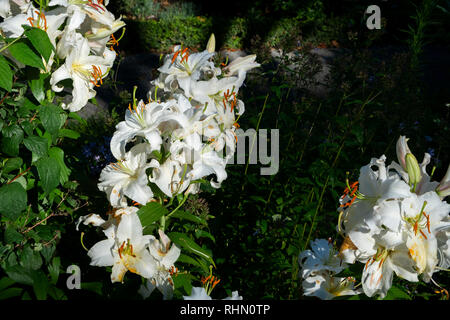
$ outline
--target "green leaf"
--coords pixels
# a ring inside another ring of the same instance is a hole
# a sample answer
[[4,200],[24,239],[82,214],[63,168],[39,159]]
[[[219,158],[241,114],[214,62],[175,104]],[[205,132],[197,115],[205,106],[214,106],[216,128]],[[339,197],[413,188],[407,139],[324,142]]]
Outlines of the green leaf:
[[41,159],[35,164],[37,168],[44,192],[48,194],[49,193],[58,186],[60,178],[60,169],[58,161],[55,158],[46,157]]
[[34,78],[29,81],[29,85],[33,95],[36,99],[37,101],[42,102],[45,100],[45,91],[44,82],[47,77],[48,77],[48,74],[44,74],[39,72],[36,78]]
[[207,221],[186,211],[179,210],[174,213],[170,216],[178,219],[191,221],[199,224],[206,225],[207,225]]
[[145,227],[149,226],[154,222],[159,220],[163,216],[167,214],[168,212],[166,208],[159,203],[157,202],[149,202],[144,206],[137,211],[137,215],[139,216],[142,226]]
[[33,283],[33,279],[31,275],[31,271],[28,270],[19,265],[15,265],[5,269],[5,271],[10,278],[16,282],[23,284],[30,285],[34,284]]
[[0,300],[4,300],[10,298],[19,296],[22,292],[23,290],[22,288],[14,287],[13,288],[9,288],[0,292]]
[[68,116],[68,117],[76,120],[82,124],[85,125],[87,124],[87,121],[80,116],[76,113],[74,112],[70,112]]
[[0,213],[11,220],[16,220],[22,211],[26,209],[27,203],[27,194],[24,188],[20,184],[16,182],[12,182],[12,183],[4,185],[0,188]]
[[57,147],[52,147],[48,152],[50,157],[55,159],[58,163],[60,167],[60,183],[63,184],[67,182],[71,171],[65,164],[64,161],[64,151],[61,149]]
[[61,121],[61,117],[60,115],[62,111],[63,110],[59,107],[55,105],[51,104],[44,104],[46,105],[42,105],[39,112],[41,116],[41,121],[45,129],[52,134],[56,134],[63,124]]
[[32,152],[32,162],[35,162],[46,155],[48,150],[48,143],[47,139],[41,137],[36,136],[32,136],[25,138],[24,141],[23,140],[25,147]]
[[52,259],[52,263],[49,265],[48,266],[49,273],[51,278],[51,283],[55,285],[57,283],[60,271],[60,257],[55,257]]
[[49,285],[48,279],[42,270],[37,270],[32,273],[33,285],[33,289],[36,296],[37,300],[45,300],[47,296],[47,292]]
[[56,248],[52,245],[46,245],[48,246],[43,246],[42,250],[40,251],[45,260],[46,263],[48,264],[54,253]]
[[78,139],[80,136],[81,135],[77,132],[73,130],[64,128],[60,130],[59,131],[59,137],[65,137],[73,139]]
[[12,88],[13,78],[13,73],[6,59],[0,54],[0,87],[4,89],[9,92],[10,92]]
[[102,285],[104,285],[100,282],[81,282],[81,289],[91,291],[101,296],[103,295],[102,290]]
[[186,293],[187,294],[189,294],[191,292],[192,286],[192,281],[194,278],[195,277],[190,274],[188,274],[181,273],[173,276],[172,279],[173,279],[175,288],[178,288],[183,287]]
[[195,259],[189,256],[184,254],[180,254],[179,259],[178,257],[177,262],[182,263],[190,264],[191,265],[201,267],[201,264]]
[[6,162],[3,168],[3,173],[8,173],[12,171],[20,168],[23,162],[23,161],[20,157],[16,157],[14,158],[9,158]]
[[6,243],[19,243],[24,239],[23,235],[14,229],[14,228],[10,226],[6,228],[4,236],[4,239]]
[[389,290],[387,294],[383,300],[411,300],[411,297],[405,292],[396,286],[392,286]]
[[46,32],[38,28],[32,28],[24,32],[27,37],[30,41],[34,47],[42,56],[45,60],[46,61],[48,61],[54,48]]
[[2,142],[2,150],[3,152],[12,156],[18,156],[19,152],[19,147],[20,143],[22,143],[24,137],[24,133],[22,129],[17,125],[14,125],[6,127],[2,130],[4,137],[3,135]]
[[209,238],[210,239],[215,243],[215,237],[211,234],[208,232],[204,230],[198,229],[200,230],[196,230],[195,234],[197,238],[201,238],[201,237],[205,238]]
[[15,283],[15,281],[7,277],[4,277],[0,279],[0,291],[3,290],[8,287]]
[[29,270],[38,270],[42,265],[42,259],[39,253],[40,252],[35,251],[28,246],[26,246],[21,252],[19,256],[20,260],[20,264],[25,268]]
[[201,247],[186,235],[182,233],[176,232],[172,232],[168,234],[168,236],[175,244],[186,249],[191,252],[207,260],[208,260],[214,265],[211,254],[203,248]]
[[54,286],[50,286],[47,291],[48,295],[52,298],[56,300],[67,300],[67,297],[62,290]]
[[28,66],[35,67],[42,69],[45,69],[42,59],[40,55],[34,48],[30,41],[27,39],[22,39],[14,43],[9,46],[9,50],[12,56],[20,62]]

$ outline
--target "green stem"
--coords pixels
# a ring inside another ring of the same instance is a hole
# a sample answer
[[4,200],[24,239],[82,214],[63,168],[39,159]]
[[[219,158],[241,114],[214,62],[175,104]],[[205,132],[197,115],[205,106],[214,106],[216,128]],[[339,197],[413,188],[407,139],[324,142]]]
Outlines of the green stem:
[[165,217],[165,218],[169,218],[171,216],[184,204],[188,197],[189,196],[185,194],[183,199],[177,207],[171,212],[166,216]]
[[0,47],[0,52],[1,52],[7,49],[8,47],[16,42],[22,38],[22,36],[19,36],[21,37],[15,39],[11,42],[5,46],[1,48]]

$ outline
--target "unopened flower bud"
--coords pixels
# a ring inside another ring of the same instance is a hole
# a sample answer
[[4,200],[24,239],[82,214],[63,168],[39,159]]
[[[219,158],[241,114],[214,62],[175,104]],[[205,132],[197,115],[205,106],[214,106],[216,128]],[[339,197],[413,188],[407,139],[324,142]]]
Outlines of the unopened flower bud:
[[446,198],[445,197],[450,195],[450,164],[449,166],[446,173],[444,177],[439,184],[436,189],[436,193],[442,198]]
[[397,142],[396,147],[396,151],[398,160],[400,164],[404,170],[407,170],[406,165],[406,155],[411,152],[407,144],[407,142],[409,139],[404,136],[400,136],[400,137]]
[[212,33],[209,39],[207,44],[206,49],[209,53],[211,53],[215,52],[215,47],[216,43],[214,33]]
[[409,184],[413,186],[413,190],[419,181],[420,182],[422,178],[422,174],[417,160],[413,154],[411,153],[407,153],[405,158],[406,168],[409,178]]

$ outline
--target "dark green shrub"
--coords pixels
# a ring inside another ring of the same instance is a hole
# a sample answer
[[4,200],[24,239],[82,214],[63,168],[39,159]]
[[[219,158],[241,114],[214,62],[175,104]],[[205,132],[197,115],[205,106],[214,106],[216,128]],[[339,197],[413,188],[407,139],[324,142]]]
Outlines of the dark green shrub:
[[185,18],[173,17],[172,19],[150,20],[135,20],[125,19],[127,26],[127,33],[123,40],[126,48],[134,48],[137,43],[140,47],[140,51],[149,50],[168,51],[175,44],[181,44],[193,48],[198,48],[204,46],[208,39],[212,30],[212,19],[206,17],[197,16]]

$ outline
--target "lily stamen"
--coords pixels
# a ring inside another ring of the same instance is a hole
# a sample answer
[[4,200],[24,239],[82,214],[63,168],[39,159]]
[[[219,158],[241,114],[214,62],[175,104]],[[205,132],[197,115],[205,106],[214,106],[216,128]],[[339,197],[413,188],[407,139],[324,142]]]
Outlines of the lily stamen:
[[[91,1],[93,0],[88,0],[88,1],[87,5],[93,8],[97,11],[100,12],[100,10],[104,12],[106,11],[103,7],[98,4],[95,4]],[[101,4],[103,4],[103,1],[97,1]]]
[[[89,81],[95,85],[93,86],[99,87],[103,84],[103,80],[102,79],[103,75],[100,68],[94,65],[92,65],[93,72],[91,74],[94,79]],[[97,83],[101,82],[100,83],[100,84]]]

